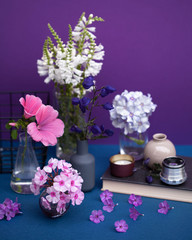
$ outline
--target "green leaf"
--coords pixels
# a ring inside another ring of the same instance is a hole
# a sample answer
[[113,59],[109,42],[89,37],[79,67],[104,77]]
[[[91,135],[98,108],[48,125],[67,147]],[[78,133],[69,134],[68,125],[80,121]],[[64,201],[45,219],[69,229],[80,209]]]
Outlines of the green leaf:
[[17,139],[18,133],[16,129],[13,129],[11,132],[11,136],[13,139]]
[[143,145],[145,141],[144,140],[131,137],[128,137],[129,139],[133,141],[139,145]]

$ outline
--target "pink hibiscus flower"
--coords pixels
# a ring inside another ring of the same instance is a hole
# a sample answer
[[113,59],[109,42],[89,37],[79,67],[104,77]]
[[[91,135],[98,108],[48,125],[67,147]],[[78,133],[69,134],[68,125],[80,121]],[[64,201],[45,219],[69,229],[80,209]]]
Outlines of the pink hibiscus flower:
[[63,135],[64,131],[64,122],[57,118],[58,116],[58,111],[54,110],[52,106],[46,105],[48,106],[42,105],[41,106],[36,115],[37,124],[34,122],[30,123],[27,127],[27,131],[28,133],[33,139],[34,140],[38,142],[41,141],[45,146],[52,145],[52,146],[56,145],[57,141],[57,137],[59,137]]
[[42,100],[40,98],[33,95],[28,95],[27,93],[26,97],[26,101],[23,97],[19,99],[19,100],[21,104],[24,108],[24,117],[27,119],[36,115],[38,111],[42,104]]

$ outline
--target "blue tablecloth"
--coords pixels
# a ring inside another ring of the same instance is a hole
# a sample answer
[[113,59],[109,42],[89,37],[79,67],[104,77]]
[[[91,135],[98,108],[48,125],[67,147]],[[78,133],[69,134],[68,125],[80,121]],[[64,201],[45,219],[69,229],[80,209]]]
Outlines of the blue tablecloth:
[[[143,197],[143,204],[136,208],[145,215],[140,217],[134,222],[129,216],[129,211],[130,205],[128,202],[129,195],[115,193],[113,197],[114,202],[118,203],[113,212],[109,213],[103,211],[105,216],[104,222],[96,224],[89,220],[89,216],[93,209],[100,210],[103,205],[100,200],[99,196],[101,192],[101,176],[109,165],[109,157],[118,153],[118,145],[90,145],[89,149],[96,159],[96,186],[92,191],[85,194],[85,198],[83,202],[80,206],[71,206],[65,215],[56,219],[50,219],[43,215],[38,204],[38,196],[30,195],[23,195],[17,194],[10,189],[10,174],[0,174],[0,203],[7,197],[13,200],[17,197],[22,207],[23,214],[17,216],[10,221],[0,220],[0,240],[14,239],[25,240],[36,240],[41,239],[50,240],[63,239],[67,240],[106,239],[114,240],[119,239],[131,239],[135,240],[150,239],[161,239],[166,240],[170,239],[179,240],[187,240],[192,239],[192,204],[173,201],[168,201],[169,205],[174,207],[166,216],[157,212],[159,203],[163,200]],[[115,231],[114,222],[123,219],[128,223],[129,228],[126,233],[119,233]],[[178,156],[179,155],[192,156],[192,146],[176,146]],[[54,148],[49,148],[49,156],[54,158]]]

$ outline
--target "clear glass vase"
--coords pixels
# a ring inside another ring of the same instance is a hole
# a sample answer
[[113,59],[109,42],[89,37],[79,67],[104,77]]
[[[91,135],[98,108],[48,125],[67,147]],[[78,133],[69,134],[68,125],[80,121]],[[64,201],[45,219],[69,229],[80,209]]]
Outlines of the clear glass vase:
[[54,204],[50,202],[48,202],[47,198],[46,200],[46,196],[50,194],[48,194],[46,189],[44,189],[40,196],[39,201],[39,205],[42,211],[47,217],[52,218],[56,218],[62,216],[66,213],[70,206],[70,201],[66,203],[61,204],[59,210],[60,208],[60,213],[58,210],[58,203]]
[[30,136],[26,133],[21,133],[19,136],[19,141],[20,141],[18,149],[14,168],[12,174],[11,178],[11,182],[10,184],[12,189],[16,192],[22,194],[32,194],[31,190],[30,189],[30,185],[32,184],[32,180],[34,177],[36,170],[39,165],[32,144],[32,140]]
[[143,159],[144,155],[144,148],[148,141],[148,135],[147,131],[143,133],[134,132],[130,134],[125,135],[123,131],[121,131],[120,136],[119,142],[120,146],[120,154],[127,154],[132,156],[133,158],[134,156],[135,161]]
[[71,157],[76,151],[77,135],[71,132],[70,130],[73,125],[77,125],[80,126],[83,119],[81,114],[80,111],[75,111],[74,107],[72,103],[72,98],[76,96],[74,95],[70,96],[66,96],[65,92],[59,89],[55,89],[54,96],[55,94],[55,106],[59,113],[59,118],[63,121],[65,125],[64,134],[58,139],[58,143],[56,147],[56,156],[61,159],[66,159],[64,160],[69,161]]

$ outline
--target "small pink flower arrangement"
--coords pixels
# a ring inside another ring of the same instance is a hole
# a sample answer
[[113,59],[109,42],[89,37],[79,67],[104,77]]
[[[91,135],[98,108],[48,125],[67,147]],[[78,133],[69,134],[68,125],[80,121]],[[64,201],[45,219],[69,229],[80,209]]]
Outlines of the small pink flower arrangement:
[[43,188],[45,193],[47,194],[41,195],[40,200],[41,204],[46,210],[51,210],[53,206],[56,210],[56,212],[61,214],[66,211],[66,207],[69,202],[73,205],[80,205],[84,198],[84,194],[81,190],[83,179],[76,170],[72,168],[71,164],[63,160],[59,160],[55,158],[51,158],[48,162],[48,165],[41,169],[38,167],[34,178],[32,179],[32,183],[30,187],[34,195],[38,195]]

